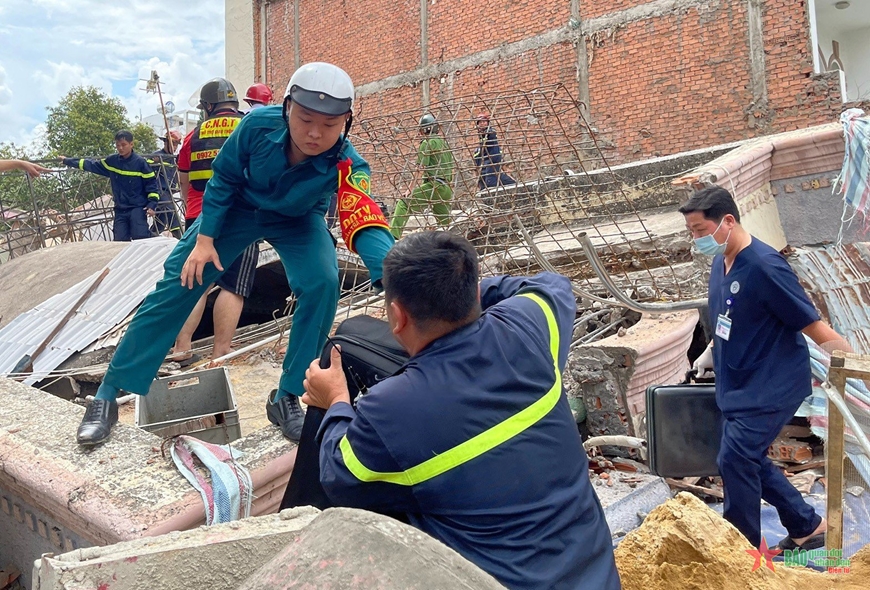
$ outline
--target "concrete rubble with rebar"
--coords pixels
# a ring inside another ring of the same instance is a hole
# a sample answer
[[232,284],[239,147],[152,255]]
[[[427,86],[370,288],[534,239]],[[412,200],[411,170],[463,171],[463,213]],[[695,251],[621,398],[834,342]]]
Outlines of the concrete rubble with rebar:
[[[579,423],[588,434],[646,437],[643,393],[649,384],[680,382],[689,366],[687,353],[706,318],[697,311],[631,311],[614,299],[613,287],[639,305],[696,302],[705,296],[708,261],[691,253],[691,241],[677,208],[691,186],[717,181],[734,192],[747,230],[777,248],[827,241],[840,210],[831,206],[830,181],[842,157],[842,139],[828,126],[611,168],[580,106],[563,86],[479,95],[430,104],[457,159],[451,230],[465,235],[479,251],[482,275],[535,273],[550,267],[572,279],[578,298],[578,314],[564,378],[566,392]],[[221,535],[221,548],[239,557],[252,547],[274,547],[299,534],[297,527],[313,518],[313,512],[297,512],[292,519],[273,516],[170,536],[153,546],[143,538],[197,527],[205,517],[199,497],[160,453],[160,439],[132,427],[118,424],[109,443],[90,452],[75,448],[71,438],[83,410],[73,404],[0,378],[0,535],[15,540],[0,556],[23,568],[43,552],[59,553],[82,547],[128,542],[107,551],[89,550],[41,560],[47,588],[78,588],[90,561],[110,560],[127,581],[145,579],[128,558],[149,554],[184,561],[185,550]],[[599,447],[613,461],[595,455],[592,475],[614,537],[623,537],[671,493],[665,481],[645,472],[638,449]],[[372,117],[355,124],[353,143],[371,165],[375,196],[391,205],[410,187],[417,144],[417,110]],[[295,455],[275,428],[255,428],[234,445],[255,479],[254,515],[264,515],[276,510]],[[12,258],[34,249],[42,249],[12,261],[21,280],[33,282],[32,264],[54,243],[87,237],[73,210],[48,215],[20,211],[17,218],[39,221],[19,223],[4,255]],[[470,155],[477,146],[476,113],[492,112],[507,170],[518,182],[514,185],[480,191]],[[339,246],[343,290],[336,321],[361,313],[382,317],[383,298],[369,291],[367,273],[357,257]],[[238,331],[235,357],[276,346],[289,330],[289,316]],[[75,361],[81,381],[99,382],[105,360],[83,355]],[[209,586],[233,588],[267,559],[246,562],[231,584]],[[431,215],[424,213],[412,218],[405,232],[434,228]],[[614,285],[608,286],[596,273],[589,257],[597,257]],[[30,303],[0,303],[10,316],[31,308]],[[280,540],[256,532],[273,525]],[[584,249],[583,236],[589,238],[593,252]],[[110,335],[116,342],[123,328]],[[48,218],[61,220],[49,228]],[[812,210],[813,224],[804,222]]]

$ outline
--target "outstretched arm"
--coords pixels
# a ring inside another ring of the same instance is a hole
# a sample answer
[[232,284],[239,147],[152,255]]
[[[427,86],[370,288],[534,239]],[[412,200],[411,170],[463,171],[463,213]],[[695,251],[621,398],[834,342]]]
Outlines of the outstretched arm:
[[0,172],[12,170],[22,170],[34,179],[41,174],[53,172],[51,170],[34,163],[22,160],[0,160]]

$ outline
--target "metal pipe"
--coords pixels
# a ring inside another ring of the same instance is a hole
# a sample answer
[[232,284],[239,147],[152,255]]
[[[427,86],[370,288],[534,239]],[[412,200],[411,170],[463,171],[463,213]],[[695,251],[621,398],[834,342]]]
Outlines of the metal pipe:
[[[541,267],[550,272],[559,274],[555,267],[545,258],[543,254],[534,242],[518,215],[514,214],[514,219],[517,223],[522,234],[527,244]],[[599,297],[588,292],[574,285],[572,280],[572,289],[575,295],[580,298],[608,305],[613,305],[617,303],[615,301]]]
[[608,291],[614,296],[618,303],[629,309],[643,313],[655,313],[681,311],[701,308],[707,305],[707,298],[672,302],[643,303],[632,300],[614,283],[597,254],[595,248],[585,231],[576,236],[582,247],[589,262],[599,279]]

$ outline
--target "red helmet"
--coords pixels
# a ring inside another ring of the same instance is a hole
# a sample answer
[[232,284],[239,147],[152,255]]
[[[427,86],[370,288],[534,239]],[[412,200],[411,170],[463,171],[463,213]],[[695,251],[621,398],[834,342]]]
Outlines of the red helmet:
[[173,144],[177,146],[181,143],[183,138],[180,132],[176,130],[170,130],[165,136],[160,139],[167,141],[169,137],[171,137]]
[[255,83],[248,88],[245,95],[244,100],[250,104],[253,103],[259,103],[265,105],[271,104],[273,97],[272,92],[267,85],[260,83]]

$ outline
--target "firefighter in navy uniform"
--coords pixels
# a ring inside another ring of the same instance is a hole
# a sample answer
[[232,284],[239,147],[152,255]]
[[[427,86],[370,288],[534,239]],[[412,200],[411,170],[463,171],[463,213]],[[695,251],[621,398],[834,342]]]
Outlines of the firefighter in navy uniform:
[[[203,196],[207,184],[212,175],[212,162],[244,114],[238,110],[239,104],[235,89],[229,81],[223,78],[215,78],[204,84],[200,92],[199,108],[206,112],[206,119],[201,123],[186,137],[178,156],[181,190],[186,203],[185,227],[190,228],[201,213]],[[245,298],[249,297],[253,288],[259,253],[258,242],[247,247],[244,251],[228,268],[215,284],[221,289],[214,304],[214,340],[212,359],[231,353],[231,342],[243,310]],[[206,306],[208,290],[197,304],[177,336],[173,349],[176,354],[173,358],[185,367],[199,358],[191,352],[193,335],[199,324]]]
[[457,551],[511,589],[619,590],[608,522],[588,476],[589,463],[560,379],[568,356],[577,303],[569,279],[549,272],[530,277],[492,277],[479,282],[477,252],[466,239],[447,232],[419,232],[400,240],[383,261],[383,280],[388,322],[394,338],[412,356],[396,374],[377,383],[351,407],[340,353],[332,349],[330,368],[321,370],[318,358],[305,373],[306,404],[328,409],[319,430],[321,482],[332,504],[406,515],[409,522]]
[[59,160],[65,165],[110,178],[114,204],[113,241],[126,241],[153,237],[146,217],[154,216],[159,200],[158,187],[155,174],[144,157],[134,152],[133,147],[134,136],[127,130],[120,130],[114,136],[117,153],[103,159],[83,159],[60,156]]

